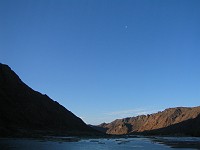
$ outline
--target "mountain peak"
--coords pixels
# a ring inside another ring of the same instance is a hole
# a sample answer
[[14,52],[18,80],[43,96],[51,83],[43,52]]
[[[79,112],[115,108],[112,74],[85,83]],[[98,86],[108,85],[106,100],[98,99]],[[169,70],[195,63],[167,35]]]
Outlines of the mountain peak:
[[61,105],[47,96],[33,90],[24,83],[14,71],[7,65],[0,63],[0,136],[5,136],[10,135],[23,134],[27,133],[31,134],[36,131],[44,133],[59,134],[70,134],[88,132],[95,132],[91,128],[86,125],[83,121]]

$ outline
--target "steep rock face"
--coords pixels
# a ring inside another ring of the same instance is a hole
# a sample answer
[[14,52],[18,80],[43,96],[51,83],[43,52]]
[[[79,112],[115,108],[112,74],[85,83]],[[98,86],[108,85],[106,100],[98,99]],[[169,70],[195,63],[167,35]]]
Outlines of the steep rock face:
[[177,135],[194,136],[200,136],[200,115],[199,115],[195,118],[186,120],[172,125],[167,126],[167,127],[151,130],[146,131],[142,132],[142,134],[153,135]]
[[92,132],[93,130],[89,127],[79,118],[58,103],[58,102],[54,101],[47,96],[33,90],[21,81],[21,79],[11,70],[9,66],[0,63],[0,136],[11,135],[20,132],[36,130],[46,131],[50,131],[54,133],[71,133]]
[[120,119],[118,119],[112,122],[107,124],[102,124],[98,126],[101,127],[102,127],[107,129],[106,133],[111,134],[127,134],[133,132],[142,132],[147,131],[154,130],[167,127],[187,120],[196,118],[200,113],[200,107],[195,107],[191,108],[187,107],[178,107],[176,108],[171,108],[164,110],[164,111],[149,115],[143,115],[135,117]]

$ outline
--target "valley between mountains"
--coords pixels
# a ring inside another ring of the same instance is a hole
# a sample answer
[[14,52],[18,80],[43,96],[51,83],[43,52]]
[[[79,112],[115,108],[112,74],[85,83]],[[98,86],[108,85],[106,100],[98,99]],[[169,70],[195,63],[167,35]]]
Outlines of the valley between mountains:
[[18,136],[22,137],[24,136],[29,137],[41,135],[43,136],[50,135],[57,135],[95,136],[103,136],[107,134],[116,135],[136,134],[151,135],[163,135],[200,136],[200,107],[185,107],[169,108],[157,113],[126,118],[122,119],[118,119],[110,123],[103,123],[97,126],[88,125],[82,120],[70,111],[57,102],[53,100],[46,95],[40,93],[32,89],[22,81],[16,73],[7,65],[0,63],[0,137],[14,137]]

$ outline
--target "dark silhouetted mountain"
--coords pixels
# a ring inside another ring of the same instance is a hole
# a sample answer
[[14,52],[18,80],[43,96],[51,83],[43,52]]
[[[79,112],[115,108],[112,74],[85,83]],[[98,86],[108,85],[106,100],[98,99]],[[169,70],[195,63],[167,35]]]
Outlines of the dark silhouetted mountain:
[[35,91],[22,82],[20,78],[16,75],[14,71],[11,70],[9,66],[0,63],[0,136],[10,136],[14,135],[39,133],[62,134],[79,134],[94,133],[94,130],[86,125],[83,121],[65,108],[57,102],[53,100],[47,96]]
[[[157,131],[157,129],[163,129],[163,134],[164,130],[169,131],[168,129],[172,129],[173,126],[172,134],[173,133],[178,133],[173,129],[178,126],[183,125],[182,128],[182,133],[186,133],[187,132],[183,132],[184,128],[185,130],[190,126],[200,126],[199,122],[194,120],[196,119],[199,120],[197,116],[200,114],[200,107],[190,107],[192,108],[186,107],[179,107],[175,108],[171,108],[164,110],[164,111],[148,115],[142,115],[135,117],[126,118],[122,119],[118,119],[112,122],[107,124],[102,124],[98,126],[106,129],[106,133],[111,134],[123,134],[136,133],[140,133],[148,131]],[[182,123],[186,121],[191,122],[187,124],[186,123],[182,124]],[[195,131],[195,128],[190,129]],[[153,132],[156,133],[160,133],[158,132]],[[165,132],[165,133],[169,133],[170,132]],[[170,128],[165,128],[168,127]]]

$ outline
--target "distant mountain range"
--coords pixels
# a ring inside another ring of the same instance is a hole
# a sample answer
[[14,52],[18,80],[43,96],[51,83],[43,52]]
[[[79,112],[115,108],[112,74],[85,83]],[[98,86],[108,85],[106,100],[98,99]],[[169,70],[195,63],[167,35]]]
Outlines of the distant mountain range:
[[161,112],[156,113],[147,115],[142,115],[135,117],[131,117],[122,119],[118,119],[110,123],[104,123],[98,126],[86,125],[83,121],[61,105],[47,96],[35,91],[28,86],[24,83],[22,81],[14,71],[13,72],[9,66],[0,63],[0,137],[11,136],[9,137],[19,136],[23,136],[58,135],[104,135],[97,132],[100,131],[109,134],[119,135],[126,134],[133,134],[156,135],[179,135],[200,136],[200,107],[186,107],[168,108]]
[[96,134],[97,132],[93,129],[85,124],[83,121],[61,105],[58,102],[54,101],[46,95],[44,95],[32,89],[24,83],[21,80],[14,71],[12,71],[10,67],[6,65],[0,63],[0,136],[21,136],[25,135],[32,136],[40,134],[49,135],[75,135]]
[[140,115],[140,116],[121,119],[118,119],[110,123],[103,123],[98,126],[94,128],[98,130],[106,132],[108,134],[115,134],[119,135],[124,134],[135,134],[156,135],[181,135],[196,136],[200,136],[200,107],[179,107],[175,108],[169,108],[164,110],[164,111],[148,115]]

